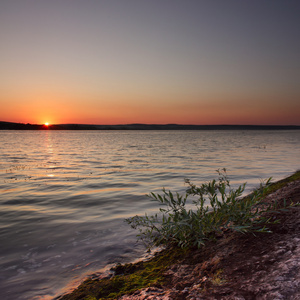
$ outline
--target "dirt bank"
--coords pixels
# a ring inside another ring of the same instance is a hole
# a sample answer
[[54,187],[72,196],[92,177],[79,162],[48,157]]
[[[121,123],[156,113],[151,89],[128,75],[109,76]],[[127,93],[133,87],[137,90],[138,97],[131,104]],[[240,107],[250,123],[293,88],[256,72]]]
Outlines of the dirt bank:
[[[172,259],[173,263],[160,271],[163,279],[155,281],[151,286],[120,297],[103,296],[108,288],[101,286],[101,280],[97,279],[88,280],[72,293],[61,298],[65,300],[84,299],[94,300],[105,299],[137,300],[152,299],[171,300],[188,299],[192,300],[209,299],[239,300],[262,299],[289,299],[293,300],[300,299],[300,206],[268,215],[274,220],[280,220],[279,224],[269,226],[273,233],[243,234],[228,232],[218,238],[217,242],[209,242],[205,247],[195,250],[189,250],[182,255]],[[300,202],[300,179],[298,174],[297,179],[286,180],[281,184],[276,184],[276,191],[267,196],[267,201],[272,202],[277,201],[281,206],[286,200],[287,204],[294,202]],[[142,262],[140,265],[129,265],[133,276],[142,277],[145,275],[136,275],[135,271],[145,267]],[[120,284],[116,280],[114,286],[110,285],[110,289],[114,292],[119,288]],[[129,277],[124,276],[126,285]],[[159,269],[154,265],[153,270]]]
[[[223,237],[216,243],[212,243],[201,249],[192,252],[178,264],[173,265],[164,273],[168,278],[167,284],[161,288],[148,288],[131,295],[125,295],[120,299],[124,300],[161,299],[165,300],[172,299],[195,299],[233,299],[237,300],[264,299],[300,299],[300,206],[282,212],[270,215],[274,219],[281,219],[280,224],[271,225],[272,234],[242,235],[232,234]],[[300,201],[300,180],[297,180],[280,189],[268,196],[269,201],[278,201],[282,203],[284,199],[295,202]]]

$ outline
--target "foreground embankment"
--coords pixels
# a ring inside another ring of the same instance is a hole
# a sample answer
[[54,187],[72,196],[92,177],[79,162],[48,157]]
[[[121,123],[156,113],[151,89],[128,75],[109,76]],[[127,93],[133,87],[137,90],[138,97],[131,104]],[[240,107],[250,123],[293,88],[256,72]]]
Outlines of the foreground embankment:
[[[296,206],[286,209],[280,209],[276,212],[268,213],[268,217],[274,221],[280,219],[279,223],[268,226],[273,233],[242,234],[227,232],[218,237],[216,241],[210,242],[200,249],[178,250],[180,249],[165,250],[154,256],[151,260],[135,264],[119,265],[114,269],[115,275],[109,278],[91,278],[87,280],[71,293],[58,298],[63,300],[76,299],[118,299],[127,300],[160,299],[164,300],[173,299],[269,299],[300,299],[300,206]],[[300,171],[293,175],[272,185],[270,192],[266,197],[267,202],[277,202],[279,208],[292,203],[300,202]]]

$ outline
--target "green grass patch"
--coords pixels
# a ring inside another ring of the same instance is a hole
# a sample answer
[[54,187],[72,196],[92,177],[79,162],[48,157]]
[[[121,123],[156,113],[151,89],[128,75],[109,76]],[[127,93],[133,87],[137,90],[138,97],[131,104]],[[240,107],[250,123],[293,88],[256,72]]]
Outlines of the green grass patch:
[[300,170],[296,172],[295,173],[288,177],[273,183],[271,183],[268,189],[267,194],[268,194],[272,193],[281,188],[285,186],[289,183],[300,179]]
[[113,269],[117,275],[116,275],[111,278],[105,278],[100,280],[96,279],[88,279],[81,284],[78,288],[71,293],[58,299],[65,300],[77,300],[81,299],[86,300],[111,299],[115,299],[121,295],[133,293],[135,291],[146,287],[155,286],[159,287],[165,283],[165,279],[163,274],[166,269],[180,260],[186,255],[187,250],[176,248],[171,249],[166,249],[160,252],[151,259],[147,261],[142,261],[135,264],[127,264],[121,265],[119,264]]

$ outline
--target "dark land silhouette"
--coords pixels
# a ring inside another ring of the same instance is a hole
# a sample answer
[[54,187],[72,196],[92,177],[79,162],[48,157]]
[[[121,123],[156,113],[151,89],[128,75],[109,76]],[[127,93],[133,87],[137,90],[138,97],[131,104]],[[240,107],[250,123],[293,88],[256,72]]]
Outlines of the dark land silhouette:
[[47,126],[43,124],[31,124],[8,122],[0,121],[0,130],[300,130],[300,125],[193,125],[171,124],[144,124],[136,123],[138,124],[104,125],[74,124],[53,124]]

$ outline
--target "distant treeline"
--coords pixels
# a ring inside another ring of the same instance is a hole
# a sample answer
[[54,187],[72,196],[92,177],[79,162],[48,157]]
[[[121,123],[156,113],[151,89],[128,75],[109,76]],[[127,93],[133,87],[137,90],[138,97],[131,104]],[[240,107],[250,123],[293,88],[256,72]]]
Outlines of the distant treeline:
[[7,122],[0,122],[0,130],[299,130],[300,126],[294,125],[191,125],[169,124],[136,124],[114,125],[97,125],[75,124],[57,124],[46,126],[47,125],[17,123]]

